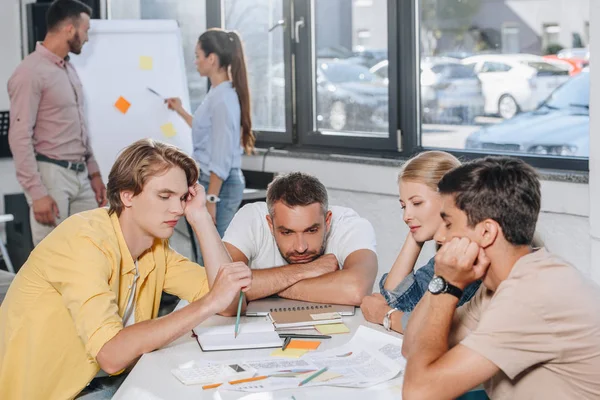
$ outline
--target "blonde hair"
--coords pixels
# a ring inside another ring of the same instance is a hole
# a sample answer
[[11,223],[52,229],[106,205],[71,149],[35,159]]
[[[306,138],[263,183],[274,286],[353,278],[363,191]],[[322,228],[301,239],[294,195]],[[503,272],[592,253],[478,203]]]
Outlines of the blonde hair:
[[454,156],[446,152],[440,151],[427,151],[419,154],[410,159],[402,166],[398,175],[398,184],[402,181],[408,181],[422,183],[436,191],[438,183],[445,174],[454,168],[460,166],[460,161]]
[[188,186],[192,186],[197,182],[199,175],[199,170],[194,160],[175,146],[151,139],[143,139],[137,141],[122,151],[111,169],[107,185],[107,196],[110,204],[109,214],[116,213],[119,217],[124,207],[119,194],[123,191],[132,191],[136,195],[142,192],[145,184],[149,178],[164,173],[172,167],[179,167],[185,172]]

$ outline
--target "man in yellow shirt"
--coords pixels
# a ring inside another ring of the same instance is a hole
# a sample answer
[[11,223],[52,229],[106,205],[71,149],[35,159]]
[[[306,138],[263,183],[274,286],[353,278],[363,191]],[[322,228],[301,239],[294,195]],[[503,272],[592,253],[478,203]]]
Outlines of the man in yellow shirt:
[[[143,354],[161,347],[189,332],[195,326],[216,313],[232,316],[237,310],[237,296],[240,290],[247,291],[251,284],[251,270],[242,263],[233,263],[222,243],[206,207],[204,189],[197,183],[198,168],[192,159],[174,147],[150,140],[140,140],[124,150],[111,170],[107,187],[110,210],[100,208],[71,216],[61,224],[36,247],[15,278],[0,309],[0,399],[73,399],[102,370],[109,374],[116,374],[128,367]],[[188,260],[170,248],[168,242],[178,218],[186,217],[198,237],[205,263],[204,268]],[[176,295],[191,302],[188,306],[161,318],[157,318],[162,291]]]

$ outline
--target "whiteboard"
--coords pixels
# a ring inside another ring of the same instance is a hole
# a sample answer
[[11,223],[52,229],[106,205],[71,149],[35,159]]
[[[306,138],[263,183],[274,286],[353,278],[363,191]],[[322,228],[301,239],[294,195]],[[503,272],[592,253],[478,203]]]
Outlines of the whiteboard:
[[[104,179],[108,178],[109,172],[120,151],[135,141],[144,138],[153,138],[175,145],[191,156],[193,152],[191,129],[176,112],[168,110],[162,99],[149,91],[148,86],[164,97],[180,97],[184,108],[189,109],[189,97],[180,31],[175,20],[92,20],[89,32],[89,40],[84,46],[80,55],[71,54],[70,60],[76,69],[83,86],[85,110],[92,148]],[[124,114],[115,105],[120,96],[131,104]],[[175,134],[168,130],[169,125],[173,127]],[[162,130],[163,125],[168,128],[166,134]],[[148,59],[152,64],[148,70]]]

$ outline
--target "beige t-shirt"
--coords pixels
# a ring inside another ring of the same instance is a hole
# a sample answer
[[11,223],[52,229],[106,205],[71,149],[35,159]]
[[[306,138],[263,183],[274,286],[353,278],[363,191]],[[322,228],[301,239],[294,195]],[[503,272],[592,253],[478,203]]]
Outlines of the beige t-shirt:
[[520,258],[506,280],[493,292],[482,286],[471,301],[458,309],[454,319],[453,338],[488,359],[500,368],[500,372],[483,385],[490,399],[600,399],[600,287],[563,260],[543,249]]

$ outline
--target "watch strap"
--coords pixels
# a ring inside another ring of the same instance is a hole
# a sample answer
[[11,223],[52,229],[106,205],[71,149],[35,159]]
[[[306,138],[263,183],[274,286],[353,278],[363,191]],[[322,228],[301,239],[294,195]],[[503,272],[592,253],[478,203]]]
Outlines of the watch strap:
[[463,294],[463,290],[451,284],[446,281],[446,287],[444,291],[446,293],[448,293],[456,297],[460,300]]

